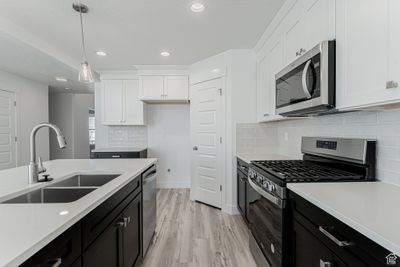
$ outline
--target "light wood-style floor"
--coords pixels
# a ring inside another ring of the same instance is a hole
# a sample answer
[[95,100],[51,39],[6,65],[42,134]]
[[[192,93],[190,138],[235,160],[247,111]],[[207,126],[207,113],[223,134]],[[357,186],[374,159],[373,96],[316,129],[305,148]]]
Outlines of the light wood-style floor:
[[157,224],[156,233],[145,258],[142,267],[176,267],[180,266],[201,267],[215,266],[244,267],[255,267],[256,265],[252,256],[249,250],[247,228],[241,217],[228,215],[223,213],[219,210],[200,203],[189,201],[189,189],[160,189],[157,194]]

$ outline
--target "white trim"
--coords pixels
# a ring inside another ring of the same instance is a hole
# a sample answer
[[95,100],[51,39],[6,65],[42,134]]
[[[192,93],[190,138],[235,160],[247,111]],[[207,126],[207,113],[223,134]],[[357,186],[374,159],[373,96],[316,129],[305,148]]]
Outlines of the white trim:
[[240,213],[237,206],[229,205],[224,205],[221,210],[225,213],[226,213],[230,215],[240,215]]
[[190,188],[190,181],[157,181],[157,188],[161,189],[174,188]]
[[254,48],[254,50],[257,54],[261,51],[265,44],[273,34],[293,7],[299,0],[287,0],[279,10],[272,21],[267,27],[260,39],[258,41]]

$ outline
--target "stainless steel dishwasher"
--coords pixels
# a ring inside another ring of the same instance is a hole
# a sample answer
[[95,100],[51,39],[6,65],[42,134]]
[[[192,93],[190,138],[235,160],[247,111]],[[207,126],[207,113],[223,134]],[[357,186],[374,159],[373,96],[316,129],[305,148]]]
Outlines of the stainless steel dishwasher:
[[143,257],[145,256],[153,236],[155,232],[156,224],[156,178],[157,176],[156,165],[152,165],[146,172],[144,172],[142,176],[143,180],[143,240]]

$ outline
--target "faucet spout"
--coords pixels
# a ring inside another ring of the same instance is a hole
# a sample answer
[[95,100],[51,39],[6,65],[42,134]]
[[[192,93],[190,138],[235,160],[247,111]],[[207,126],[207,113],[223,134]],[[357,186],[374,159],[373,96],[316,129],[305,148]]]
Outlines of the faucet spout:
[[33,128],[30,135],[30,153],[29,174],[28,172],[29,178],[29,182],[30,184],[37,183],[38,181],[39,173],[43,172],[43,170],[38,168],[38,164],[36,158],[36,135],[39,129],[46,127],[52,129],[56,133],[59,146],[62,149],[66,147],[66,143],[65,138],[62,134],[61,130],[54,124],[48,123],[40,123]]

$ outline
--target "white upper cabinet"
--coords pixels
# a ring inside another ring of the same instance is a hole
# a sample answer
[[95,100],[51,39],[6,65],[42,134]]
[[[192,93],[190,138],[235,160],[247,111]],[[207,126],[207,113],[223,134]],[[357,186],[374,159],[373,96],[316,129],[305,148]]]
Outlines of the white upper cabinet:
[[270,116],[270,95],[269,97],[270,89],[268,86],[268,82],[269,70],[268,71],[269,64],[268,59],[266,55],[262,56],[257,62],[257,122],[263,122],[267,121]]
[[139,87],[138,80],[103,80],[101,83],[101,99],[102,104],[101,108],[102,120],[102,124],[107,125],[145,125],[145,104],[139,100]]
[[335,39],[335,0],[305,0],[303,1],[298,1],[297,3],[288,15],[287,18],[283,24],[285,39],[285,63],[287,65],[294,61],[296,58],[315,46],[322,41]]
[[188,80],[188,76],[165,76],[164,81],[164,95],[165,99],[170,100],[183,100],[187,101],[189,99]]
[[163,99],[164,95],[164,76],[141,76],[140,78],[139,76],[140,95],[140,99],[143,100],[159,100]]
[[338,11],[337,43],[337,108],[344,109],[360,108],[398,102],[400,99],[400,89],[397,84],[400,82],[399,53],[398,48],[400,44],[399,40],[400,24],[399,14],[400,10],[400,6],[397,0],[384,0],[380,1],[372,0],[365,0],[361,1],[353,0],[338,0],[337,13]]
[[188,76],[162,76],[144,75],[139,77],[140,95],[140,100],[147,102],[188,102],[189,98],[189,91]]

